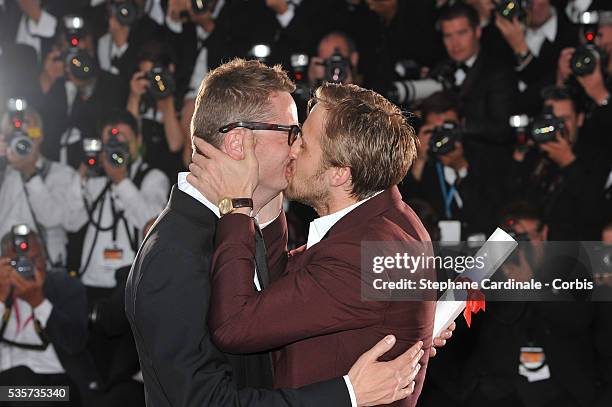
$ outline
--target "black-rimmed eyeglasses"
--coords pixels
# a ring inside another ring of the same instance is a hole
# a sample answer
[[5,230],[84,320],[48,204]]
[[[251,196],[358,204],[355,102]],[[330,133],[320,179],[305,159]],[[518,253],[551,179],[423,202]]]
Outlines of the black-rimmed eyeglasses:
[[286,131],[288,134],[288,145],[291,146],[301,135],[301,125],[283,125],[267,123],[257,122],[245,122],[241,121],[231,123],[222,127],[218,131],[221,133],[226,133],[234,129],[239,127],[246,128],[252,130],[261,130],[282,131]]

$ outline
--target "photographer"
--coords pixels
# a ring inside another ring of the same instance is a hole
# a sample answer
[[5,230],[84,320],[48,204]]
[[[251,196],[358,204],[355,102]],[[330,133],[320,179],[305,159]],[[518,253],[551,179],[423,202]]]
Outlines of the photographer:
[[78,183],[78,176],[72,168],[49,160],[41,154],[40,148],[44,138],[41,119],[38,113],[22,99],[12,99],[13,106],[9,106],[9,111],[2,119],[0,131],[0,162],[4,162],[5,169],[0,168],[0,235],[4,235],[14,223],[19,222],[31,225],[43,236],[48,250],[48,258],[52,266],[64,266],[67,258],[66,248],[67,238],[65,229],[71,215],[70,206],[66,200],[67,193],[74,183]]
[[356,73],[359,59],[359,54],[352,39],[345,34],[340,32],[333,32],[324,36],[319,43],[318,48],[318,55],[311,58],[308,69],[308,77],[311,87],[319,86],[323,82],[336,82],[346,84],[356,84],[360,83]]
[[[498,12],[495,19],[495,24],[512,50],[515,56],[515,69],[520,80],[521,100],[523,111],[536,112],[541,103],[539,95],[542,88],[553,84],[555,80],[553,68],[557,62],[562,49],[577,44],[578,32],[563,12],[559,11],[551,4],[551,0],[534,0],[529,2],[525,10],[511,13],[507,19]],[[516,15],[525,11],[525,16]]]
[[139,133],[137,123],[132,115],[125,111],[114,111],[102,121],[100,136],[104,147],[99,158],[101,176],[89,176],[85,164],[81,165],[82,186],[76,184],[71,192],[71,200],[85,200],[85,209],[72,214],[70,230],[74,232],[87,225],[80,261],[79,273],[84,284],[89,287],[111,288],[116,285],[114,271],[122,267],[131,264],[142,236],[140,232],[149,220],[157,216],[164,207],[169,189],[169,181],[163,173],[144,162],[139,153],[142,146],[142,137]]
[[[612,325],[610,321],[610,302],[579,301],[581,293],[565,291],[521,290],[513,293],[510,301],[487,301],[487,312],[476,316],[479,330],[475,331],[474,346],[463,371],[461,387],[467,390],[465,403],[471,407],[497,406],[502,407],[563,406],[570,407],[587,406],[602,407],[612,404],[612,355],[609,344],[612,340]],[[518,263],[512,265],[507,260],[497,273],[502,282],[507,278],[522,282],[535,278],[539,281],[548,281],[555,277],[568,281],[584,278],[586,271],[576,255],[576,246],[572,243],[548,243],[547,226],[537,207],[527,202],[515,202],[503,209],[501,224],[521,242]],[[569,302],[562,302],[567,294],[577,296]],[[519,301],[535,295],[532,301]]]
[[43,154],[52,160],[68,164],[76,169],[82,160],[81,139],[96,135],[95,127],[99,114],[112,107],[124,105],[125,93],[121,91],[119,77],[99,70],[96,62],[94,40],[87,23],[83,18],[76,16],[64,16],[62,31],[57,38],[56,46],[44,59],[43,69],[40,75],[40,112],[44,120],[46,137],[42,147]]
[[175,66],[173,58],[167,45],[160,42],[154,41],[146,44],[141,51],[138,60],[138,71],[133,74],[130,84],[130,92],[127,103],[127,110],[141,123],[147,162],[163,171],[171,179],[175,178],[177,170],[181,168],[181,155],[184,139],[176,109],[175,96]]
[[479,16],[475,9],[462,3],[456,3],[451,6],[445,6],[440,12],[439,24],[445,46],[450,58],[430,71],[427,79],[396,82],[394,86],[400,96],[396,101],[407,103],[417,102],[442,89],[451,90],[457,94],[461,102],[465,125],[465,137],[481,145],[483,155],[495,163],[505,158],[511,138],[510,128],[507,124],[507,119],[513,110],[513,104],[516,103],[517,89],[516,75],[511,68],[488,56],[480,49],[481,30]]
[[161,33],[159,26],[152,21],[148,16],[144,15],[144,5],[134,0],[110,0],[106,6],[108,17],[108,32],[99,38],[97,46],[97,56],[101,69],[121,77],[124,82],[129,82],[131,73],[137,61],[138,51],[144,43],[152,38],[160,37]]
[[[584,140],[588,140],[590,134],[582,134],[585,113],[580,112],[575,101],[566,88],[550,88],[543,91],[544,105],[544,114],[534,120],[534,129],[527,148],[519,147],[515,150],[508,174],[506,194],[508,198],[523,198],[535,202],[543,211],[544,219],[549,227],[549,240],[593,240],[597,238],[600,229],[601,215],[597,209],[603,187],[604,175],[601,169],[601,157]],[[533,137],[534,132],[539,133],[538,140]]]
[[[85,350],[87,339],[87,312],[85,290],[80,282],[61,271],[51,272],[46,268],[47,258],[40,238],[25,225],[14,225],[11,231],[3,236],[1,243],[2,253],[0,260],[0,314],[4,315],[0,329],[0,384],[15,386],[69,386],[70,401],[61,404],[68,406],[92,405],[88,402],[88,388],[96,379],[92,362]],[[23,401],[2,405],[15,406],[22,405]],[[58,404],[41,402],[41,406]],[[17,262],[15,266],[11,265],[11,261]]]
[[400,186],[404,199],[420,198],[431,204],[437,213],[441,215],[440,219],[458,221],[462,239],[466,239],[471,235],[479,233],[490,233],[493,225],[489,223],[499,193],[495,190],[496,182],[491,178],[493,173],[473,147],[473,143],[462,136],[461,120],[458,98],[451,92],[439,92],[424,100],[420,107],[423,124],[419,130],[418,155],[410,171]]

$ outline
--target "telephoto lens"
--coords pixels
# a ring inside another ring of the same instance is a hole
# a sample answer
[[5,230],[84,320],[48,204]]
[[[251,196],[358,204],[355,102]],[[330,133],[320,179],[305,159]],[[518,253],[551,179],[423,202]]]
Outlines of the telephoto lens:
[[26,132],[20,129],[13,129],[9,134],[6,141],[9,149],[19,156],[25,157],[32,153],[33,147],[33,143],[32,141]]

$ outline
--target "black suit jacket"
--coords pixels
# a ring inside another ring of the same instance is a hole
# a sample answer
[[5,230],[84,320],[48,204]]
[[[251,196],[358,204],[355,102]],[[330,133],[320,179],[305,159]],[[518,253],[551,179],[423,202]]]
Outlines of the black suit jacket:
[[258,390],[250,388],[239,389],[242,385],[261,386],[268,384],[270,377],[266,373],[269,359],[267,354],[246,357],[235,355],[231,358],[219,351],[212,342],[207,325],[210,294],[210,270],[217,217],[210,210],[174,186],[168,205],[145,239],[135,260],[126,285],[126,313],[135,338],[145,383],[145,393],[148,406],[198,406],[350,406],[350,398],[343,379],[337,378],[295,390]]
[[46,275],[43,290],[45,296],[52,304],[53,308],[45,327],[43,331],[54,348],[61,363],[66,372],[79,387],[83,399],[88,401],[90,384],[99,381],[92,357],[86,349],[88,337],[88,322],[87,301],[85,288],[78,279],[69,277],[65,272],[48,272]]

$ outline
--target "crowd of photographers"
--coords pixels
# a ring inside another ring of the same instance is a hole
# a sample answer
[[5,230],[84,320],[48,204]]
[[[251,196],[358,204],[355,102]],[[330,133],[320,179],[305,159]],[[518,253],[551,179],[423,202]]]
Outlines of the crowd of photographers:
[[[400,186],[403,196],[418,213],[435,241],[483,240],[499,225],[525,241],[612,241],[612,2],[602,0],[163,0],[0,0],[0,235],[2,242],[0,269],[0,385],[70,385],[71,406],[145,405],[136,351],[123,310],[123,288],[132,261],[145,232],[165,206],[170,186],[192,157],[189,125],[200,83],[210,70],[233,57],[256,58],[268,64],[282,64],[298,85],[294,96],[302,122],[312,89],[323,82],[354,83],[376,90],[409,112],[420,141],[416,160]],[[431,365],[420,405],[519,406],[609,406],[612,402],[612,314],[605,303],[561,309],[520,303],[486,313],[479,331],[462,329]],[[312,211],[303,205],[286,203],[292,247],[305,243]],[[538,368],[521,373],[524,348],[544,359]],[[599,284],[612,286],[612,266],[609,275],[597,276]],[[504,272],[528,280],[525,268]]]

